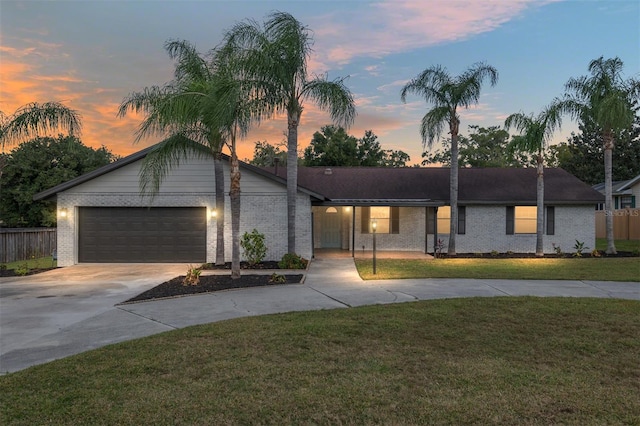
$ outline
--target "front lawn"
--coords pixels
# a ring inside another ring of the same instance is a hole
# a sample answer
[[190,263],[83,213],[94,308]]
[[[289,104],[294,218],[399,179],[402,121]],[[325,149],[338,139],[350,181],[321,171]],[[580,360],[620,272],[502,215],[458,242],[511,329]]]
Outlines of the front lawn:
[[438,300],[337,310],[302,312],[240,319],[187,328],[111,346],[0,377],[0,425],[65,424],[173,425],[178,424],[421,424],[636,424],[640,416],[640,338],[640,301],[600,299],[511,297]]
[[[640,253],[640,240],[615,240],[614,242],[617,251],[622,251]],[[607,247],[607,242],[606,238],[596,238],[596,249],[604,251]]]
[[372,274],[373,264],[372,259],[356,259],[356,266],[360,275],[364,279],[434,278],[466,278],[489,279],[540,279],[614,281],[640,281],[640,258],[635,257],[627,258],[591,258],[587,259],[553,258],[498,259],[491,258],[429,259],[377,259],[377,275]]
[[[25,271],[28,273],[34,270],[48,269],[53,268],[57,266],[57,261],[52,260],[52,256],[45,257],[25,260],[21,261],[9,262],[4,264],[0,264],[0,270],[12,271],[16,270],[19,271]],[[1,271],[0,272],[1,277]]]

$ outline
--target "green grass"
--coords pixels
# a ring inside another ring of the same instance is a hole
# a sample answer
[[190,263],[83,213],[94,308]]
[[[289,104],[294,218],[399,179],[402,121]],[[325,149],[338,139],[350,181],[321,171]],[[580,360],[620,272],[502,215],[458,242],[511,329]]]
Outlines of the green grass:
[[371,259],[356,259],[356,266],[360,275],[364,279],[438,278],[512,279],[531,279],[627,281],[640,281],[640,257],[630,258],[601,258],[579,259],[558,258],[498,259],[487,258],[461,259],[377,259],[377,275],[372,274],[373,265]]
[[52,261],[52,255],[47,257],[39,258],[13,262],[9,262],[5,264],[7,269],[13,270],[23,268],[26,266],[29,269],[41,269],[54,267],[57,265],[57,261]]
[[[640,240],[615,240],[616,251],[622,251],[633,252],[635,251],[640,252]],[[606,238],[596,238],[596,248],[599,250],[606,250],[607,246]]]
[[155,424],[392,424],[637,424],[640,414],[640,301],[526,297],[453,299],[324,311],[302,312],[241,319],[183,329],[107,347],[0,377],[0,424],[120,424],[124,425]]

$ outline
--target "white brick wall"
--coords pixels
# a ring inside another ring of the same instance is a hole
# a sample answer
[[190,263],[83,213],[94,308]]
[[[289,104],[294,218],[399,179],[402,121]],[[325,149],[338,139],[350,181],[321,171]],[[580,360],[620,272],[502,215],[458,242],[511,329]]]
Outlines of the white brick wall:
[[[494,250],[500,252],[535,253],[536,234],[506,234],[506,206],[466,206],[466,234],[456,236],[456,252],[461,253],[486,253]],[[555,235],[544,235],[544,253],[553,253],[553,242],[565,252],[572,252],[576,240],[583,242],[591,249],[595,248],[595,215],[594,206],[555,206]],[[425,207],[400,207],[400,234],[377,234],[377,248],[381,250],[418,251],[424,252],[425,218]],[[356,208],[356,231],[355,242],[356,250],[361,250],[364,244],[366,250],[372,250],[372,234],[360,234],[361,224],[360,208]],[[428,235],[428,252],[433,252],[433,235]],[[438,233],[438,238],[448,244],[449,234]]]
[[[58,195],[58,209],[67,208],[67,218],[58,218],[58,266],[68,266],[77,263],[78,255],[77,251],[78,231],[78,207],[200,207],[215,208],[215,198],[213,193],[189,194],[159,194],[151,203],[149,198],[142,198],[138,194],[62,193]],[[244,232],[251,232],[255,227],[260,232],[265,234],[268,251],[265,260],[280,260],[287,250],[286,194],[272,194],[258,195],[254,193],[247,195],[241,194],[241,209],[240,238]],[[311,243],[310,198],[301,192],[298,196],[297,221],[297,252],[307,259],[311,257]],[[208,217],[206,243],[207,249],[206,262],[215,262],[216,240],[216,220]],[[231,261],[231,224],[230,201],[227,195],[225,202],[225,261]]]

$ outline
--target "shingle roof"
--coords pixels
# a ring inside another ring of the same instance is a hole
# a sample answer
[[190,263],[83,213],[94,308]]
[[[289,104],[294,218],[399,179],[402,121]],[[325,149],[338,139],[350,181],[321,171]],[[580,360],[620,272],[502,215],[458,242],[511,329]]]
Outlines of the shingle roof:
[[[330,200],[368,200],[387,199],[449,201],[449,168],[380,168],[358,167],[299,167],[298,185],[323,195]],[[479,204],[512,203],[536,205],[537,170],[533,168],[464,168],[459,170],[459,202],[463,204]],[[603,196],[586,184],[562,169],[550,168],[544,170],[545,203],[572,204],[593,204],[603,202]],[[277,171],[279,176],[286,178],[286,168],[281,168]]]

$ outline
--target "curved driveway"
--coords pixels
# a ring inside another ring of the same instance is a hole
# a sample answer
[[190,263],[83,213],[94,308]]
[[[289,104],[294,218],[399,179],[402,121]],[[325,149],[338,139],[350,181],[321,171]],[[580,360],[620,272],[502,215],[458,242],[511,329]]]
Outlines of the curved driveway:
[[444,298],[467,297],[516,296],[528,295],[544,296],[620,298],[640,300],[640,283],[571,281],[440,279],[419,279],[364,281],[360,279],[351,259],[317,259],[311,263],[303,284],[240,289],[194,296],[124,305],[118,304],[162,282],[186,272],[187,264],[78,265],[21,278],[0,278],[0,373],[12,372],[109,344],[146,336],[182,327],[240,317],[293,311],[343,308],[356,306]]

